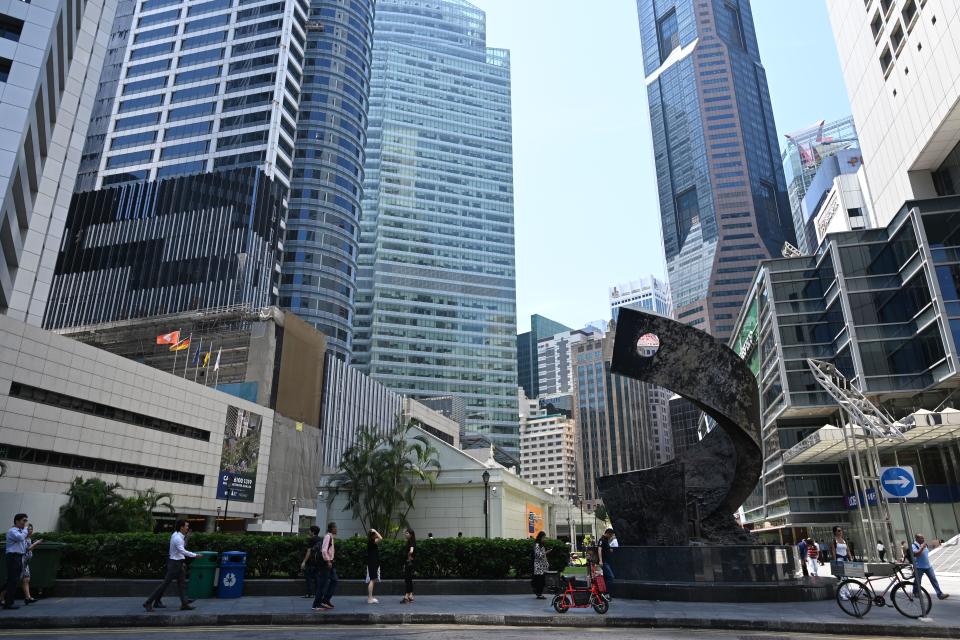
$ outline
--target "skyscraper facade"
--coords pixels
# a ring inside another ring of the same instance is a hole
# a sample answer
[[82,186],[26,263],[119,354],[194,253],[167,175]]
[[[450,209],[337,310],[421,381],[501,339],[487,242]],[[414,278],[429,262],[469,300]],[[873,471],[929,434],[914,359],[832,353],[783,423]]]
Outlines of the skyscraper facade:
[[637,0],[656,166],[664,247],[673,303],[678,319],[724,340],[730,332],[758,260],[780,255],[784,241],[796,242],[764,70],[760,59],[749,0]]
[[121,19],[114,26],[118,33],[127,30],[127,44],[116,85],[114,98],[94,187],[253,166],[288,188],[292,174],[293,151],[305,48],[308,5],[306,0],[208,0],[200,3],[183,0],[143,0],[137,5],[125,30]]
[[785,135],[786,142],[782,155],[782,159],[798,249],[807,256],[816,250],[818,244],[812,222],[806,214],[802,207],[805,196],[822,162],[842,150],[859,147],[852,115],[829,123],[822,120],[808,128]]
[[106,51],[103,45],[112,23],[117,0],[92,0],[82,3],[63,0],[35,0],[31,2],[6,2],[0,10],[2,33],[0,40],[0,107],[4,116],[0,120],[0,150],[0,195],[3,215],[0,219],[0,312],[39,326],[45,310],[62,233],[93,102],[93,95]]
[[361,244],[353,359],[376,380],[397,391],[413,396],[460,395],[466,403],[466,432],[485,432],[500,446],[515,456],[518,451],[515,270],[513,216],[511,95],[509,51],[486,47],[485,12],[462,0],[385,0],[377,2],[370,107],[361,226]]
[[571,329],[565,325],[534,313],[531,317],[531,327],[530,331],[518,334],[516,338],[518,383],[524,390],[525,395],[529,398],[536,398],[540,396],[539,383],[538,360],[538,342],[543,339]]
[[372,49],[374,0],[312,0],[307,34],[307,51],[297,127],[297,136],[279,303],[313,324],[328,336],[328,349],[347,362],[351,356],[361,199]]
[[609,301],[611,309],[611,318],[616,322],[619,309],[623,307],[650,312],[666,317],[672,317],[672,306],[669,284],[652,275],[636,280],[619,284],[609,289]]

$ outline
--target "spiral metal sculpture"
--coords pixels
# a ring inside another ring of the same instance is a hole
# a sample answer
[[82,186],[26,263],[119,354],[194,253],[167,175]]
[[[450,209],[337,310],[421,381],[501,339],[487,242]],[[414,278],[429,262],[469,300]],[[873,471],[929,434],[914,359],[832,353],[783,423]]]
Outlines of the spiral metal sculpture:
[[[759,396],[755,376],[740,356],[705,332],[663,317],[629,309],[619,311],[611,370],[616,373],[662,387],[686,398],[714,419],[717,425],[701,441],[671,461],[660,466],[597,478],[598,489],[622,545],[688,544],[691,539],[710,544],[753,544],[756,539],[736,523],[733,514],[751,493],[759,480],[762,468]],[[654,350],[652,336],[659,340],[659,347]]]

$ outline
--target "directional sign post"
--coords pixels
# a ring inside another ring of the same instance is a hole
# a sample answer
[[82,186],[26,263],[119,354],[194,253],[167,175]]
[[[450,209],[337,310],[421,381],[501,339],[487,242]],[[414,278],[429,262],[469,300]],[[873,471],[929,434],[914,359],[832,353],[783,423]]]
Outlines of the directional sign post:
[[895,467],[881,467],[880,472],[880,482],[884,495],[889,498],[895,498],[899,499],[908,498],[918,498],[918,493],[912,467],[908,466],[897,466]]

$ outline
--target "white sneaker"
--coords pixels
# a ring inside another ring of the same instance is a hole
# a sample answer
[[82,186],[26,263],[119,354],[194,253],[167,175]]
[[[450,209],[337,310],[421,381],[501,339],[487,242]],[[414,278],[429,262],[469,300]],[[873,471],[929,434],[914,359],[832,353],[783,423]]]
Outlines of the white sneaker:
[[368,599],[367,602],[369,604],[378,604],[379,602],[379,600],[375,598],[371,598],[373,599]]

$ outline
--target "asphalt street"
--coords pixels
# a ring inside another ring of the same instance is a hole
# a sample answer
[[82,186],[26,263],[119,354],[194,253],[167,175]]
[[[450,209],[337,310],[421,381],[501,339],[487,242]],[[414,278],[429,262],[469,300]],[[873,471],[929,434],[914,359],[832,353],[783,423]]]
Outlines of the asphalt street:
[[[385,640],[528,640],[532,638],[548,638],[552,640],[632,640],[638,639],[651,640],[821,640],[823,635],[807,634],[762,633],[682,629],[678,630],[609,629],[593,628],[565,629],[538,627],[519,628],[509,627],[472,627],[468,626],[446,627],[432,626],[402,627],[386,627],[326,626],[289,628],[272,626],[245,628],[204,627],[126,630],[118,629],[101,629],[30,631],[17,631],[15,636],[23,638],[42,638],[46,640],[80,640],[91,638],[106,640],[145,640],[165,638],[172,640],[208,640],[212,637],[229,636],[231,640],[333,640],[343,638]],[[868,640],[873,636],[846,636],[852,640]],[[936,638],[936,636],[910,636],[917,639]]]

